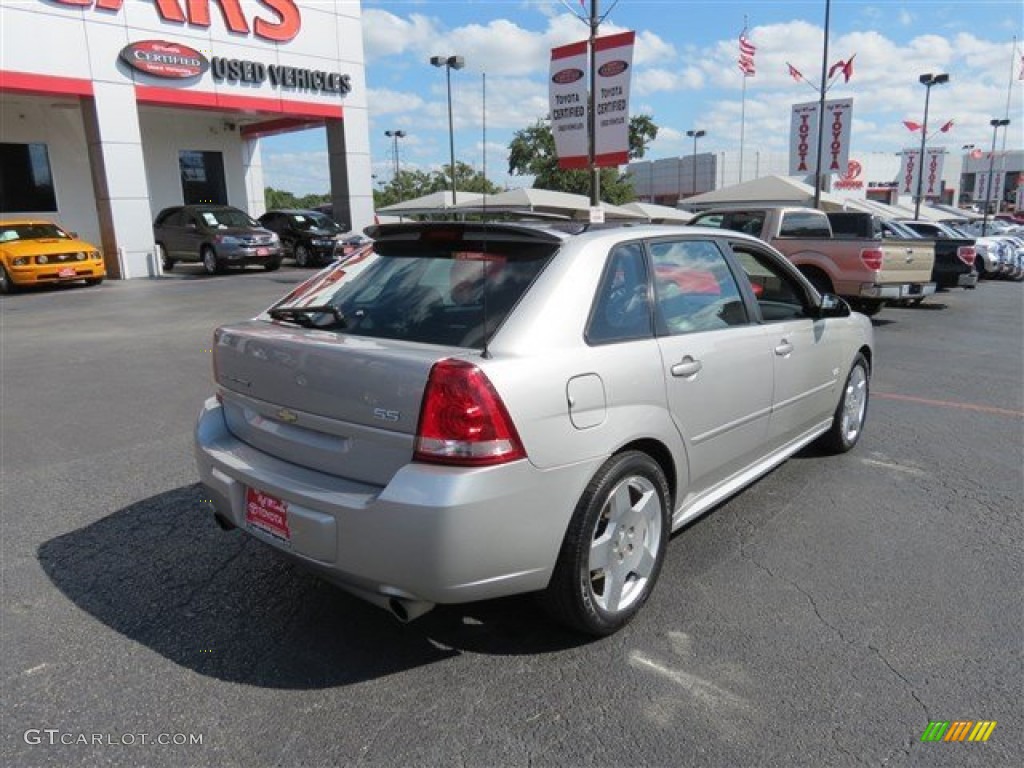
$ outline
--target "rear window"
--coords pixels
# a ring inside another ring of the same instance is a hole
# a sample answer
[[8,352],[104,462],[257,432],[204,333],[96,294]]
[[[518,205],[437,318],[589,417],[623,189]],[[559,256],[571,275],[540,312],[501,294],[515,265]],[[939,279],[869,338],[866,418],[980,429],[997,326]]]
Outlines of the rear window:
[[349,258],[309,280],[273,308],[331,307],[320,316],[310,316],[304,324],[348,335],[401,340],[482,349],[555,252],[555,246],[547,244],[495,243],[485,251],[476,244],[379,243],[360,249]]

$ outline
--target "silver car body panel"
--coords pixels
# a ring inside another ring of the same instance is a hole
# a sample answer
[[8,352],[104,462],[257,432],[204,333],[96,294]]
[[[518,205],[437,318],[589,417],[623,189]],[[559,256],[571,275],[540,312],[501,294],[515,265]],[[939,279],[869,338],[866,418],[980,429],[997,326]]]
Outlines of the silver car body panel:
[[[747,324],[715,331],[601,344],[585,342],[588,318],[608,251],[621,243],[673,236],[743,242],[753,249],[771,250],[760,241],[737,233],[666,227],[598,230],[566,239],[487,345],[486,351],[350,335],[272,322],[266,316],[218,330],[214,349],[219,398],[206,401],[196,428],[196,456],[200,475],[220,516],[362,597],[387,596],[437,603],[465,602],[545,588],[550,578],[569,522],[584,489],[608,457],[628,446],[642,445],[663,459],[675,493],[671,527],[675,530],[762,475],[827,430],[857,351],[871,348],[872,326],[863,315]],[[528,458],[490,467],[441,466],[412,461],[420,405],[431,366],[450,356],[470,360],[482,370],[507,408]],[[247,488],[269,493],[287,504],[292,534],[287,542],[246,523]],[[806,283],[778,253],[779,267]]]

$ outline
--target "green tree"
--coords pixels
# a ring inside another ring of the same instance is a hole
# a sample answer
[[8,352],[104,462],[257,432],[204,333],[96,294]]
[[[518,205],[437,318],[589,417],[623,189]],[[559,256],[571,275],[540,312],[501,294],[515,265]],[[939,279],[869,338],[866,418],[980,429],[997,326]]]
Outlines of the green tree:
[[[379,208],[426,195],[435,192],[450,189],[450,165],[445,165],[439,170],[428,172],[413,170],[400,170],[398,174],[379,189],[374,190],[375,207]],[[456,182],[458,191],[473,192],[493,194],[499,192],[501,188],[493,184],[471,166],[460,161],[456,161]]]
[[[509,174],[534,176],[534,188],[554,190],[586,195],[590,194],[590,172],[586,170],[569,170],[559,169],[554,140],[549,121],[538,120],[535,124],[516,132],[509,146]],[[635,194],[627,174],[619,172],[618,168],[601,168],[600,173],[600,190],[602,199],[613,204],[621,204],[635,200]],[[650,142],[656,138],[659,129],[649,115],[637,115],[630,118],[629,131],[629,159],[638,159],[643,157]]]

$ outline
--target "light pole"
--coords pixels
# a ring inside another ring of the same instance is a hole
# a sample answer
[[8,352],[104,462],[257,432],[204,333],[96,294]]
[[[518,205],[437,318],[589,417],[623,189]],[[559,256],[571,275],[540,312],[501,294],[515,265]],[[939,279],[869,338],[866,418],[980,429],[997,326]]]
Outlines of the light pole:
[[[985,238],[987,231],[989,203],[992,197],[992,191],[994,171],[997,132],[999,127],[1007,127],[1010,123],[1010,119],[991,119],[990,124],[993,128],[993,135],[985,201],[981,236]],[[1002,198],[1002,190],[998,190],[998,197],[995,206],[994,214],[999,212],[999,203]]]
[[406,132],[399,130],[386,130],[385,133],[386,136],[393,139],[394,179],[397,183],[400,167],[399,160],[398,139],[406,137]]
[[454,141],[453,119],[451,93],[451,69],[461,69],[466,65],[463,56],[452,55],[447,57],[441,56],[432,56],[429,63],[437,67],[446,67],[447,100],[450,146],[450,164],[452,199],[452,205],[456,205],[456,169],[455,164]]
[[691,196],[696,196],[697,162],[697,145],[698,139],[706,135],[706,131],[694,129],[695,130],[687,130],[686,135],[693,138],[693,143],[694,147],[693,154],[693,162],[692,185]]
[[922,129],[922,135],[920,153],[918,161],[918,179],[914,219],[919,220],[920,208],[923,195],[923,186],[928,119],[930,92],[932,86],[949,82],[949,74],[934,74],[928,73],[919,76],[919,82],[926,86],[926,96]]

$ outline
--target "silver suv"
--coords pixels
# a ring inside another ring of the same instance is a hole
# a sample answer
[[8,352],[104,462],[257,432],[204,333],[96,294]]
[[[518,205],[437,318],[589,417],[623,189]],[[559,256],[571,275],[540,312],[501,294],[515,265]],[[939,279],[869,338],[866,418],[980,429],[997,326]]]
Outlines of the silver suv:
[[659,226],[560,229],[546,224],[414,223],[371,227],[373,247],[320,272],[254,320],[221,327],[214,335],[215,396],[205,403],[195,432],[198,467],[222,527],[243,529],[349,591],[410,620],[438,603],[459,603],[533,591],[556,619],[587,634],[608,635],[628,622],[651,594],[672,532],[736,492],[814,440],[837,453],[854,447],[864,427],[873,354],[871,323],[833,295],[821,296],[778,252],[755,238],[731,231]]

